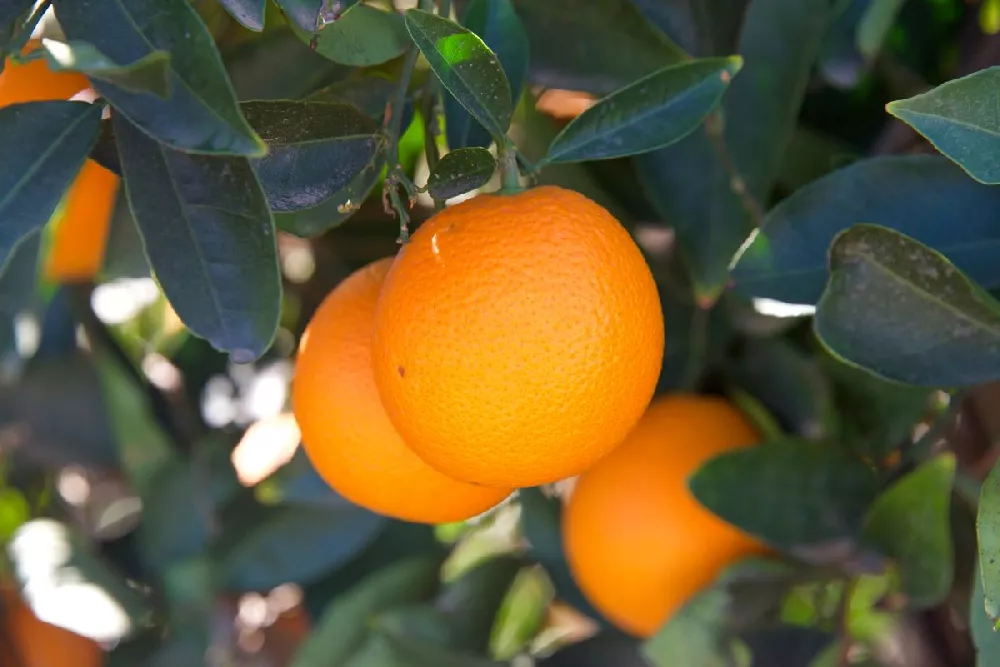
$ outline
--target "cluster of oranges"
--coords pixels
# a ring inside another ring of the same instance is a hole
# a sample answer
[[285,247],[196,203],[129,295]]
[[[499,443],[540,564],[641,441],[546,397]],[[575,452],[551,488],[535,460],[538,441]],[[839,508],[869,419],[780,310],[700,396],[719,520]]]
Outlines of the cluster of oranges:
[[626,229],[602,207],[578,193],[548,185],[513,194],[483,194],[439,212],[422,224],[395,257],[381,259],[351,274],[328,295],[305,328],[296,362],[291,401],[307,455],[326,482],[347,499],[382,514],[411,522],[438,523],[469,519],[497,505],[516,489],[577,478],[564,512],[563,535],[570,567],[583,592],[606,617],[634,635],[649,636],[694,593],[710,582],[724,566],[762,547],[700,506],[688,492],[686,478],[712,455],[756,442],[759,436],[743,416],[724,400],[706,396],[674,395],[653,399],[664,351],[664,324],[656,284],[643,256]]

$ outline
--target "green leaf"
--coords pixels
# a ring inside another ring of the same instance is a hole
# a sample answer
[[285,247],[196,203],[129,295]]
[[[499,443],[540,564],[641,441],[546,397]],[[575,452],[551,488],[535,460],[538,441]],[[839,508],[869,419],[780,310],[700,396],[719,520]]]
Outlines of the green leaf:
[[903,592],[908,596],[911,605],[918,608],[933,606],[944,600],[953,582],[954,560],[950,523],[950,511],[952,487],[955,469],[955,456],[948,452],[935,458],[897,481],[875,499],[865,519],[864,536],[866,543],[895,561],[900,571]]
[[858,51],[868,60],[874,59],[881,49],[906,0],[875,0],[869,3],[858,25],[856,38]]
[[697,131],[669,148],[637,157],[638,179],[661,217],[676,228],[680,248],[692,274],[696,298],[703,303],[713,303],[730,280],[729,267],[733,256],[743,243],[755,223],[744,202],[733,191],[733,176],[719,156],[719,140],[725,142],[731,163],[744,180],[745,191],[757,201],[766,203],[799,114],[805,89],[826,32],[835,14],[832,0],[756,0],[749,5],[740,38],[739,54],[744,58],[744,68],[726,93],[722,106],[723,127],[716,126],[712,132],[722,136],[711,140],[706,130]]
[[979,384],[1000,377],[1000,305],[939,253],[898,232],[874,225],[858,225],[838,235],[830,249],[830,281],[818,305],[813,325],[818,336],[837,357],[891,380],[917,385],[955,388]]
[[554,596],[553,585],[543,570],[538,566],[522,569],[518,574],[499,611],[497,621],[490,640],[490,654],[500,660],[510,660],[517,656],[538,633],[544,624],[546,612]]
[[10,257],[21,241],[41,228],[49,219],[79,171],[96,140],[101,114],[101,107],[80,102],[45,101],[10,105],[0,109],[0,146],[4,147],[5,157],[0,163],[0,270],[2,274]]
[[300,446],[291,460],[255,487],[255,495],[262,502],[270,504],[299,505],[309,505],[327,507],[339,507],[349,503],[334,491],[318,474]]
[[729,602],[729,594],[720,587],[712,587],[691,599],[650,639],[642,647],[642,653],[654,667],[675,667],[679,665],[696,665],[700,667],[730,667],[735,664],[732,644],[728,639],[724,623]]
[[[484,44],[496,54],[508,80],[515,107],[527,78],[529,59],[529,44],[527,35],[511,0],[473,0],[465,12],[463,25],[482,38]],[[449,148],[456,149],[466,147],[488,147],[492,140],[489,132],[471,116],[453,96],[445,96],[444,107],[446,121],[445,127]]]
[[618,667],[651,667],[643,657],[640,650],[641,645],[637,640],[618,633],[602,633],[572,644],[537,662],[538,667],[607,667],[611,665]]
[[384,11],[360,2],[350,9],[340,19],[326,25],[314,34],[301,33],[300,37],[314,46],[316,52],[334,62],[355,67],[368,67],[387,62],[405,53],[412,45],[402,17],[397,13]]
[[143,238],[144,247],[162,289],[184,324],[221,351],[228,351],[235,362],[244,364],[259,357],[270,345],[277,329],[281,306],[281,290],[274,225],[263,193],[247,158],[184,154],[153,141],[121,116],[116,116],[114,125],[122,163],[128,201]]
[[513,111],[510,86],[498,58],[477,35],[449,20],[421,10],[411,9],[405,13],[406,29],[442,84],[495,139],[502,141],[510,124]]
[[16,247],[10,257],[5,268],[0,274],[0,363],[10,363],[18,358],[15,331],[15,318],[19,315],[26,315],[38,307],[40,299],[37,288],[38,280],[40,241],[41,233],[35,232],[24,238]]
[[419,557],[405,559],[368,575],[343,594],[337,597],[316,621],[313,631],[296,651],[288,667],[324,667],[335,664],[345,664],[362,646],[368,634],[369,619],[379,612],[402,604],[427,600],[433,596],[439,585],[440,558]]
[[503,554],[488,559],[475,566],[445,588],[437,598],[434,606],[436,611],[448,618],[455,631],[455,647],[475,653],[484,653],[489,645],[490,636],[501,606],[515,578],[525,562],[522,558]]
[[170,56],[166,51],[156,50],[135,61],[124,65],[114,62],[89,43],[77,41],[62,42],[51,39],[41,39],[42,52],[50,68],[55,71],[69,70],[82,72],[90,78],[114,84],[127,91],[139,93],[148,92],[165,99],[171,96]]
[[720,455],[706,462],[689,480],[689,487],[697,500],[715,514],[739,528],[785,550],[801,550],[833,541],[852,540],[858,535],[864,513],[877,490],[877,480],[873,470],[854,457],[834,447],[789,439],[769,442]]
[[444,156],[430,175],[426,187],[428,192],[435,200],[446,200],[483,186],[490,180],[496,170],[497,164],[495,159],[487,149],[476,147],[455,149]]
[[[387,105],[391,103],[397,89],[397,82],[376,74],[368,74],[337,81],[310,94],[306,100],[318,102],[334,102],[348,104],[358,108],[374,120],[380,120],[384,117]],[[408,127],[412,119],[412,104],[408,99],[401,127]]]
[[702,57],[724,55],[732,52],[736,47],[742,20],[750,0],[672,0],[668,3],[661,0],[630,0],[648,19],[665,33],[677,40],[678,44],[688,52]]
[[297,28],[304,31],[311,32],[316,30],[326,24],[338,20],[346,10],[355,5],[359,0],[342,0],[332,3],[325,0],[276,0],[277,4],[281,7],[285,14]]
[[34,0],[6,0],[0,3],[0,72],[4,70],[6,56],[10,45],[10,41],[15,32],[31,12],[34,4]]
[[452,628],[444,623],[442,619],[422,613],[405,613],[409,610],[383,612],[375,618],[373,624],[378,635],[386,639],[390,654],[393,658],[392,667],[506,667],[507,664],[455,650],[447,645]]
[[288,212],[317,206],[349,185],[373,159],[381,143],[381,135],[377,123],[354,107],[346,104],[274,100],[247,102],[242,105],[243,114],[269,147],[267,156],[251,160],[272,211]]
[[[971,636],[976,649],[977,657],[976,667],[1000,667],[1000,633],[996,629],[990,617],[985,610],[985,595],[983,578],[977,575],[974,579],[974,588],[970,600],[970,613]],[[982,564],[976,564],[976,570],[980,568]]]
[[189,3],[184,0],[136,0],[126,3],[115,0],[93,0],[87,3],[70,0],[57,0],[56,7],[60,24],[69,40],[90,43],[113,63],[136,63],[161,50],[169,54],[171,97],[165,100],[148,94],[131,91],[107,81],[94,80],[94,88],[111,103],[118,115],[123,115],[149,135],[168,145],[181,150],[210,154],[263,155],[265,147],[241,114],[232,88],[211,34]]
[[1000,552],[1000,463],[993,467],[983,484],[979,501],[976,524],[979,550],[980,577],[983,585],[985,611],[995,624],[1000,618]]
[[694,131],[718,104],[732,79],[743,65],[739,56],[730,58],[703,59],[669,66],[611,94],[578,116],[556,137],[542,163],[609,159],[648,152],[671,145]]
[[1000,66],[984,69],[964,77],[947,82],[929,91],[907,99],[894,101],[886,106],[888,112],[908,124],[925,137],[941,152],[956,163],[977,181],[989,184],[1000,184],[1000,163],[993,157],[1000,148],[1000,120],[996,113],[996,90],[1000,83]]
[[372,542],[384,524],[383,518],[356,506],[346,504],[340,507],[290,506],[267,507],[254,505],[233,507],[229,522],[224,522],[224,530],[215,553],[219,571],[226,588],[237,591],[266,590],[287,582],[303,584],[314,580],[328,571],[346,562]]
[[933,154],[868,158],[836,171],[794,193],[769,212],[761,228],[739,258],[733,272],[736,289],[744,294],[795,303],[816,304],[823,292],[827,279],[829,246],[839,233],[858,223],[871,223],[897,230],[946,255],[960,269],[987,289],[1000,288],[1000,268],[995,259],[1000,250],[1000,234],[993,211],[1000,210],[1000,189],[977,184],[947,160]]
[[265,12],[267,0],[219,0],[220,3],[232,17],[244,27],[255,32],[263,32],[265,24]]

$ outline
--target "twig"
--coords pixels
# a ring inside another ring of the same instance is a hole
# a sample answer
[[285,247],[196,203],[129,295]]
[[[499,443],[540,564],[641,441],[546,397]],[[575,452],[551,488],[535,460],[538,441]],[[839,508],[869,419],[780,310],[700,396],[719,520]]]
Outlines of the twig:
[[709,116],[705,123],[705,130],[709,140],[729,177],[730,190],[739,197],[755,228],[759,228],[763,222],[765,215],[763,206],[749,190],[746,180],[733,159],[726,144],[724,133],[724,125],[723,118],[720,112],[716,111]]
[[414,44],[406,56],[394,98],[386,108],[383,131],[388,135],[389,142],[387,163],[388,167],[383,193],[383,204],[387,213],[391,215],[394,210],[399,217],[400,225],[399,244],[405,244],[409,238],[409,223],[408,206],[404,206],[399,193],[399,187],[403,188],[410,204],[416,195],[415,187],[399,165],[399,145],[402,128],[402,117],[410,81],[420,52]]

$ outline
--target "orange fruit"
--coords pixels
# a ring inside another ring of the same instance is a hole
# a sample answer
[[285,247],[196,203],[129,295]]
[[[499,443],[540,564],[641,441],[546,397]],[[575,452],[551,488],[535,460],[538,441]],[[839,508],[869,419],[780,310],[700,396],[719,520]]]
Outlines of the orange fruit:
[[[100,269],[103,263],[106,243],[119,183],[118,176],[88,159],[65,196],[61,212],[55,221],[56,227],[51,249],[44,265],[44,273],[47,279],[58,282],[73,282],[92,278]],[[8,59],[0,76],[0,107],[20,103],[68,99],[89,88],[90,83],[86,76],[75,72],[51,70],[44,59],[36,59],[23,64],[16,64]],[[25,53],[39,49],[40,42],[33,40],[26,45]]]
[[639,419],[653,394],[662,359],[665,333],[656,285],[643,256],[626,229],[602,207],[579,193],[548,185],[511,195],[484,194],[439,212],[420,226],[399,254],[388,276],[378,304],[373,350],[375,379],[389,417],[412,449],[435,468],[456,479],[489,486],[520,487],[543,484],[583,472],[619,444]]
[[596,103],[598,98],[586,92],[561,89],[547,89],[539,95],[536,101],[536,109],[550,116],[558,121],[560,125],[564,125],[577,117]]
[[347,277],[326,297],[308,324],[302,338],[296,362],[292,390],[293,411],[302,433],[302,446],[319,475],[343,497],[374,512],[412,522],[441,523],[467,519],[490,509],[511,493],[510,489],[487,488],[456,481],[431,468],[408,449],[383,409],[371,369],[371,344],[377,298],[392,261],[389,257],[370,264]]
[[38,618],[13,590],[3,587],[0,591],[0,665],[15,667],[47,667],[69,665],[76,667],[97,667],[104,662],[102,648],[92,640],[65,629],[45,622]]
[[690,493],[686,481],[708,458],[757,443],[761,436],[740,412],[723,399],[708,396],[674,395],[655,399],[626,442],[578,479],[565,508],[562,530],[569,567],[583,594],[607,619],[625,631],[645,638],[653,634],[690,598],[714,580],[725,567],[745,557],[766,551],[763,545],[705,509]]

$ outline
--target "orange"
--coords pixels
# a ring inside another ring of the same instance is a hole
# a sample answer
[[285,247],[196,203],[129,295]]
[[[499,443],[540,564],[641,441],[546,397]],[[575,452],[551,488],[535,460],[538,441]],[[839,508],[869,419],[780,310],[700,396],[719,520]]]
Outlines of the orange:
[[0,591],[0,665],[15,667],[47,667],[69,665],[76,667],[97,667],[104,662],[101,647],[90,639],[76,634],[68,630],[45,622],[38,618],[13,590],[3,587]]
[[653,634],[692,596],[714,581],[725,567],[747,556],[765,552],[764,546],[708,511],[690,493],[686,481],[707,460],[722,453],[752,445],[761,439],[757,431],[737,409],[718,397],[675,395],[655,400],[632,433],[619,448],[578,479],[565,508],[562,531],[566,553],[572,574],[590,603],[620,629],[645,638]]
[[[118,177],[91,160],[87,160],[67,193],[58,219],[50,253],[44,265],[44,272],[47,279],[58,282],[74,282],[92,278],[102,266],[109,227],[118,189]],[[44,59],[36,59],[23,64],[16,64],[9,60],[0,74],[0,107],[19,103],[68,99],[89,88],[90,83],[86,76],[76,72],[52,71]],[[39,42],[33,40],[25,47],[25,53],[39,49]]]
[[536,101],[536,109],[550,116],[563,125],[574,119],[592,106],[597,102],[597,97],[585,92],[562,89],[547,89],[539,95]]
[[399,254],[389,274],[379,302],[373,347],[375,380],[390,418],[412,450],[433,466],[453,478],[490,486],[520,487],[544,484],[582,472],[618,445],[637,422],[653,394],[663,356],[664,328],[657,288],[646,261],[626,229],[602,207],[579,193],[547,185],[511,195],[484,194],[439,212],[419,227]]
[[324,300],[305,329],[297,357],[292,390],[293,411],[302,433],[302,446],[320,476],[343,497],[374,512],[412,522],[441,523],[467,519],[490,509],[511,493],[510,489],[485,488],[453,480],[431,468],[409,450],[382,408],[371,368],[371,342],[377,296],[392,262],[388,257],[366,266],[342,281]]

